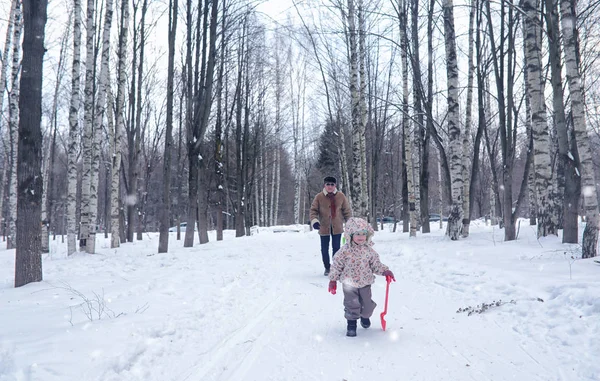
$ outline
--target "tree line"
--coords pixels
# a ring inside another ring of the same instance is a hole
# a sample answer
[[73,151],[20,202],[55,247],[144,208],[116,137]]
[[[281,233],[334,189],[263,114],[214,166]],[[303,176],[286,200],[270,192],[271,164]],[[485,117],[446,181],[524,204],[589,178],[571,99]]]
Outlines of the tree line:
[[[596,256],[598,236],[598,162],[594,163],[600,125],[597,80],[598,5],[593,2],[523,0],[520,4],[472,0],[460,3],[417,0],[329,0],[293,1],[285,16],[274,19],[264,15],[260,2],[245,0],[171,0],[166,4],[142,0],[71,0],[50,10],[61,14],[46,23],[46,4],[40,0],[11,0],[0,74],[1,137],[3,146],[0,196],[3,234],[9,248],[17,248],[17,265],[27,269],[16,285],[41,279],[41,254],[49,251],[50,240],[66,236],[68,255],[80,250],[95,254],[96,234],[111,236],[111,247],[142,239],[147,231],[159,232],[159,253],[169,250],[169,229],[177,231],[170,237],[179,239],[185,221],[184,246],[208,242],[208,230],[216,230],[217,241],[223,239],[223,229],[233,229],[237,238],[251,233],[251,227],[306,223],[310,201],[321,188],[323,175],[336,175],[356,214],[369,219],[375,228],[389,218],[412,236],[431,231],[430,215],[448,216],[447,235],[453,240],[468,236],[471,220],[483,217],[503,227],[506,241],[518,238],[518,216],[528,216],[541,237],[563,232],[563,242],[578,243],[578,216],[585,216],[582,257]],[[30,33],[38,33],[51,30],[53,38],[28,53]]]

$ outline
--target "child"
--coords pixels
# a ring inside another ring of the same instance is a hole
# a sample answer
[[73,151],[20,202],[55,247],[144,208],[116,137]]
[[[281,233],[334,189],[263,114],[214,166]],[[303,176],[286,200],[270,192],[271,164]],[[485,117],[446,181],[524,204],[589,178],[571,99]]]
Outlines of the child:
[[366,220],[359,218],[351,218],[346,222],[345,231],[346,244],[335,255],[329,276],[329,292],[335,295],[338,280],[342,282],[344,297],[345,317],[347,321],[347,336],[352,337],[356,336],[357,321],[360,317],[362,328],[370,328],[370,319],[377,304],[372,300],[371,287],[375,279],[374,274],[390,277],[395,281],[394,275],[387,266],[381,263],[378,253],[372,247],[371,239],[374,233],[373,229]]

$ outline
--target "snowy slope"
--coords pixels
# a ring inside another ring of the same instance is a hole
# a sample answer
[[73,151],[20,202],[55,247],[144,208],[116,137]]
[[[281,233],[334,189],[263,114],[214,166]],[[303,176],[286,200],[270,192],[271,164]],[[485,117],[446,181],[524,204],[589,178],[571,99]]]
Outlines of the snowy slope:
[[[341,292],[334,296],[327,293],[327,278],[322,275],[318,235],[301,227],[260,228],[257,235],[237,239],[228,231],[223,242],[214,242],[188,249],[172,237],[170,254],[156,254],[158,234],[146,234],[143,241],[123,245],[118,250],[109,249],[109,241],[99,238],[97,255],[78,254],[65,259],[66,245],[52,241],[52,255],[44,255],[44,282],[13,289],[14,250],[0,250],[0,381],[33,380],[220,381],[239,380],[416,380],[570,380],[600,380],[600,266],[592,260],[571,260],[574,245],[562,245],[559,238],[535,239],[535,230],[523,222],[517,242],[502,242],[503,231],[481,224],[473,226],[470,238],[451,243],[435,226],[432,234],[409,239],[407,234],[391,233],[389,229],[376,233],[374,240],[383,262],[395,272],[398,282],[391,285],[387,331],[380,330],[379,315],[383,305],[385,282],[380,276],[372,289],[378,306],[370,330],[359,329],[357,338],[346,338]],[[500,300],[506,303],[480,314],[457,313],[457,309]]]

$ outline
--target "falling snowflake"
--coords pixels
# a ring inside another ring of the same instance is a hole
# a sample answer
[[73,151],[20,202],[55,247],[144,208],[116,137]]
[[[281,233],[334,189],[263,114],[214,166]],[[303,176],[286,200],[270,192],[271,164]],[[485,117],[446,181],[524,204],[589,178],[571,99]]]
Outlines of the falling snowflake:
[[593,197],[594,195],[594,188],[590,186],[586,186],[582,188],[582,193],[584,196],[585,197]]
[[135,205],[137,202],[137,196],[135,195],[127,195],[124,201],[125,205]]

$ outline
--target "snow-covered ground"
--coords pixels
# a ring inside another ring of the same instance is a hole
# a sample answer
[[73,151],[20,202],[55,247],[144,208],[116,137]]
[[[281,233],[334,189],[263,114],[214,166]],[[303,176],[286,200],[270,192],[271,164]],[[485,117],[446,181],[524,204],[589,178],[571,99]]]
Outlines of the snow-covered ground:
[[[410,239],[407,234],[389,232],[389,227],[374,236],[375,248],[399,280],[391,285],[386,332],[380,329],[379,316],[383,306],[385,282],[380,276],[372,289],[378,305],[369,330],[359,328],[357,338],[346,338],[341,292],[334,296],[327,293],[328,279],[323,276],[317,233],[297,227],[260,228],[254,236],[235,239],[229,230],[221,243],[212,234],[207,245],[182,248],[182,241],[171,240],[171,253],[157,255],[158,233],[145,234],[143,240],[110,250],[109,241],[99,237],[97,255],[77,254],[67,259],[65,245],[53,240],[51,254],[44,256],[44,281],[13,289],[14,250],[0,250],[0,381],[41,380],[45,381],[92,380],[152,381],[319,380],[336,381],[407,380],[455,381],[470,380],[566,380],[571,381],[600,380],[600,265],[591,260],[571,259],[577,245],[562,245],[559,238],[535,239],[535,230],[523,221],[518,241],[502,242],[503,231],[475,222],[470,238],[451,243],[434,224],[433,233]],[[502,301],[483,313],[468,314],[457,309]]]

